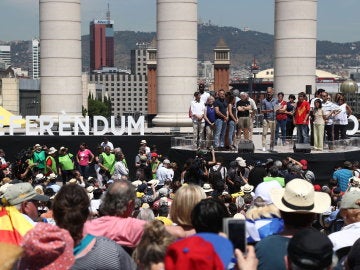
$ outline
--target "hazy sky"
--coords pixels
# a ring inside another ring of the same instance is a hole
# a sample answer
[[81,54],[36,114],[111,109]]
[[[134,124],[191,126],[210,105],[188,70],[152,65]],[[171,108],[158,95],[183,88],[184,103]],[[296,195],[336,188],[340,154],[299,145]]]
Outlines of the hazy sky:
[[[273,34],[274,28],[274,0],[198,0],[198,9],[199,19],[205,22],[211,21],[214,24],[222,26],[232,26],[242,28],[247,27],[251,30]],[[111,16],[115,23],[115,30],[156,31],[156,0],[81,0],[82,6],[82,34],[88,34],[89,30],[89,22],[93,19],[104,19],[107,8],[107,3],[110,3]],[[318,39],[340,42],[360,41],[360,0],[318,0]],[[15,40],[29,40],[34,37],[39,35],[39,0],[0,0],[0,40],[6,41]]]

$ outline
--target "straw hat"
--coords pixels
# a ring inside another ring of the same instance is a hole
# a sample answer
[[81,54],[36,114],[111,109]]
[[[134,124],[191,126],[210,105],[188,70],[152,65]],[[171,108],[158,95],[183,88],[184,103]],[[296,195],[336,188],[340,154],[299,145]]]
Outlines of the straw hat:
[[205,193],[210,192],[212,192],[214,190],[210,187],[212,186],[208,183],[204,183],[203,187],[202,188]]
[[249,193],[253,191],[254,187],[254,186],[248,184],[244,184],[246,185],[241,186],[241,190],[245,193]]
[[330,196],[326,193],[322,192],[315,192],[312,184],[307,181],[303,179],[293,179],[282,189],[277,188],[270,191],[270,195],[271,199],[276,207],[285,212],[301,212],[322,213],[328,210],[330,206],[331,202]]

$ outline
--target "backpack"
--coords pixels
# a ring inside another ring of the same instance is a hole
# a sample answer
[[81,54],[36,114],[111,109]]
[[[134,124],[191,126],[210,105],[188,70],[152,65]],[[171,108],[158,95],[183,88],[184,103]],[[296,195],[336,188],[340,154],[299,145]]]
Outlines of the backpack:
[[219,180],[225,181],[224,180],[225,175],[226,177],[226,168],[222,166],[220,166],[216,169],[213,168],[215,167],[211,167],[209,170],[209,174],[208,179],[209,177],[209,183],[213,185]]

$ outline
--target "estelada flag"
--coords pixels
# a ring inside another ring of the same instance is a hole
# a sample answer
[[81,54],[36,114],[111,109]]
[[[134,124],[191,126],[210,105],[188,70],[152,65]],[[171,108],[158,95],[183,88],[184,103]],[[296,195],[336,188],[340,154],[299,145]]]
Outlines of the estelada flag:
[[0,242],[3,242],[11,244],[20,245],[22,241],[23,237],[27,232],[33,228],[33,224],[28,220],[13,206],[6,206],[4,207],[0,207]]

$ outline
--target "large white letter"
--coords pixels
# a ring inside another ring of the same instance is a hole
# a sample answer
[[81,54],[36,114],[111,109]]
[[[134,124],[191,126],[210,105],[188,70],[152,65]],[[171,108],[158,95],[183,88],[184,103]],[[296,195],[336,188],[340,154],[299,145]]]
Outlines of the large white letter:
[[22,116],[19,116],[14,115],[10,116],[9,133],[9,135],[13,135],[14,133],[14,128],[21,128],[21,124],[19,123],[15,123],[15,121],[18,121],[22,119]]
[[[59,136],[71,136],[72,134],[71,130],[71,126],[70,121],[71,123],[71,117],[67,115],[59,115]],[[66,129],[70,129],[68,131],[64,130]]]
[[[39,135],[38,128],[37,120],[38,122],[39,120],[38,116],[27,116],[25,117],[26,121],[26,135],[29,136]],[[34,128],[35,130],[36,131],[32,131],[31,128]]]
[[348,120],[353,122],[354,124],[354,126],[352,130],[347,130],[346,133],[348,135],[355,135],[359,128],[359,123],[357,119],[354,115],[350,115],[348,118]]
[[85,135],[89,135],[89,129],[90,131],[89,124],[89,116],[87,116],[84,118],[85,122],[86,123],[84,123],[82,118],[76,117],[75,116],[74,127],[74,133],[75,135],[79,135],[79,127]]
[[[108,130],[108,122],[106,118],[102,116],[94,116],[94,135],[102,135],[106,134],[106,133]],[[102,121],[103,123],[103,130],[99,131],[98,130],[98,121]]]
[[135,124],[135,121],[132,116],[128,116],[128,135],[131,135],[132,133],[132,126],[134,127],[134,131],[136,132],[140,132],[140,135],[144,135],[144,117],[143,115],[139,117],[137,122]]
[[125,116],[121,116],[121,125],[119,129],[117,127],[116,129],[115,121],[115,117],[113,116],[111,116],[111,131],[113,134],[114,135],[121,136],[125,131]]
[[49,135],[54,135],[51,129],[54,123],[54,121],[52,117],[51,116],[41,115],[40,118],[40,135],[44,135],[44,134],[46,130]]

